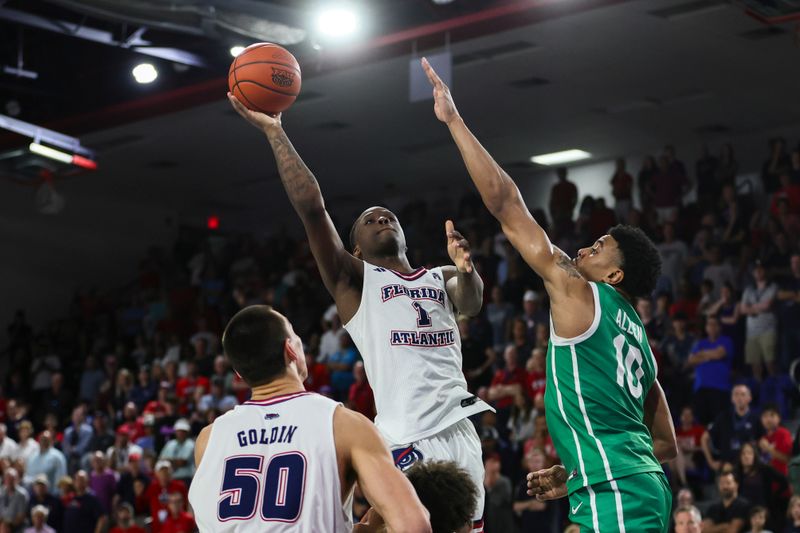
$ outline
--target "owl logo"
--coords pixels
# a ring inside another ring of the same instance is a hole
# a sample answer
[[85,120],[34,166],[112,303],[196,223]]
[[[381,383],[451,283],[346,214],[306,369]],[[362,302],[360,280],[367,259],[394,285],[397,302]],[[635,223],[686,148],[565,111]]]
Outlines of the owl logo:
[[408,447],[392,450],[392,454],[396,465],[401,471],[404,471],[411,467],[414,463],[423,459],[423,454],[412,445]]
[[288,70],[272,67],[272,80],[274,84],[280,87],[289,87],[293,85],[295,76],[294,72]]

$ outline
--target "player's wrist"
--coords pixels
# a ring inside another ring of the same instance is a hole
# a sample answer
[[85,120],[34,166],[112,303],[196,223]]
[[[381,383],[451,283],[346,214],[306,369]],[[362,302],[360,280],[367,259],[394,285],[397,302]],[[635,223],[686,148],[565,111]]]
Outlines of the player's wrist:
[[463,124],[463,120],[459,113],[455,112],[453,115],[446,120],[446,124],[451,128],[460,124]]

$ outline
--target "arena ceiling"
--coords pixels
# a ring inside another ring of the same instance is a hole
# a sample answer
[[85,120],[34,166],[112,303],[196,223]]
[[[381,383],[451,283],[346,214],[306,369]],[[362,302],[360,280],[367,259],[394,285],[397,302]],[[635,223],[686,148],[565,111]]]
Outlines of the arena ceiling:
[[[800,51],[789,28],[764,26],[727,2],[646,0],[600,2],[565,0],[552,2],[529,2],[530,9],[452,29],[450,47],[454,60],[453,92],[463,116],[477,135],[514,176],[525,177],[537,170],[527,160],[533,154],[574,147],[586,149],[598,160],[651,151],[669,141],[721,141],[800,125],[800,106],[792,105],[800,91]],[[142,97],[127,79],[100,86],[123,93],[123,101],[75,96],[89,90],[82,76],[96,76],[124,66],[130,52],[108,47],[106,61],[86,50],[99,44],[64,44],[85,55],[79,78],[65,77],[40,89],[36,100],[55,98],[59,105],[33,105],[32,117],[80,134],[83,145],[96,149],[100,170],[58,184],[61,192],[161,204],[187,215],[266,210],[285,201],[264,139],[233,114],[224,98],[224,76],[230,57],[220,53],[213,68],[188,70],[189,77]],[[408,75],[411,41],[402,39],[403,31],[443,23],[524,2],[458,2],[437,8],[427,1],[380,0],[386,34],[373,36],[369,47],[343,60],[327,49],[321,57],[298,44],[294,49],[304,65],[303,98],[283,117],[286,131],[319,179],[330,202],[368,196],[374,200],[411,191],[460,192],[465,183],[459,159],[445,128],[433,118],[430,102],[408,103]],[[441,52],[442,33],[420,33],[416,40],[421,53]],[[182,39],[201,41],[202,37],[173,36],[172,46],[189,47]],[[2,77],[2,96],[15,95],[9,81]],[[23,119],[30,104],[22,103]]]

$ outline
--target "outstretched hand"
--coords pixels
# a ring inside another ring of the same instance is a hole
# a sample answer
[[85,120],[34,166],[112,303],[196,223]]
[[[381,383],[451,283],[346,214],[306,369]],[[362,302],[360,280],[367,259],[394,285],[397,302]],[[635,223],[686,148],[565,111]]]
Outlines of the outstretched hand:
[[551,500],[561,498],[567,495],[567,486],[566,488],[567,475],[566,470],[563,465],[556,465],[550,468],[532,472],[527,475],[528,495],[534,496],[540,501]]
[[473,265],[471,260],[470,247],[468,242],[461,233],[455,230],[452,220],[447,220],[445,226],[447,241],[447,247],[449,256],[457,268],[459,272],[466,273],[472,273],[473,269]]
[[426,74],[433,88],[434,106],[434,111],[437,118],[444,123],[448,124],[459,117],[459,115],[448,87],[441,79],[424,56],[421,61],[422,67]]
[[274,127],[281,127],[281,113],[271,115],[251,110],[244,106],[232,93],[228,92],[227,95],[232,106],[236,112],[254,126],[264,131]]

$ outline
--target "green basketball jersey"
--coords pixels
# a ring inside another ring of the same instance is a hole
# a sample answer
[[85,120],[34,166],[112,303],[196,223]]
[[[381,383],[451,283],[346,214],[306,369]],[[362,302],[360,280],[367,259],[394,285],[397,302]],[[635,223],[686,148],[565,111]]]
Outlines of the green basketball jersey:
[[644,403],[649,390],[656,378],[657,368],[642,323],[632,306],[612,287],[604,283],[590,283],[594,298],[594,321],[585,333],[573,339],[559,338],[552,330],[547,357],[545,404],[547,426],[554,445],[568,473],[567,489],[570,494],[581,487],[612,480],[638,473],[662,471],[662,467],[654,456],[652,438],[644,422]]

